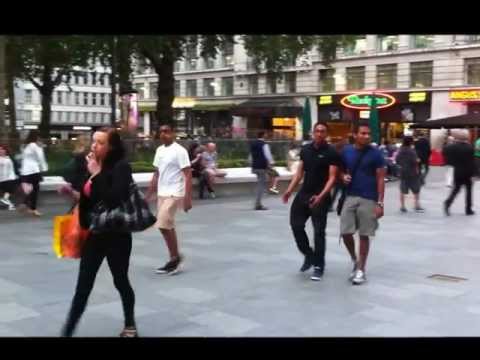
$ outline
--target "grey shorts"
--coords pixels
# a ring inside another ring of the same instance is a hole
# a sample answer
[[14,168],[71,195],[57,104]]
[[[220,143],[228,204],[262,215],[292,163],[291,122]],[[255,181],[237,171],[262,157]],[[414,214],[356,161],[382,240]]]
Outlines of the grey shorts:
[[375,233],[378,227],[378,220],[375,214],[376,203],[375,201],[355,196],[347,196],[342,210],[340,222],[340,230],[342,235],[353,234],[358,230],[360,236],[375,236]]
[[418,177],[406,177],[400,179],[400,189],[401,193],[405,195],[409,193],[409,189],[414,194],[418,194],[420,191],[421,184],[420,182],[420,178]]

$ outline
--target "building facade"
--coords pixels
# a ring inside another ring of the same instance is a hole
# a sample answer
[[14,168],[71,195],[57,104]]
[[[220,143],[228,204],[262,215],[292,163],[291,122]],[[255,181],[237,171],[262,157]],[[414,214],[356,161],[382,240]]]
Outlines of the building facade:
[[[301,113],[307,99],[310,103],[312,120],[328,121],[331,125],[332,137],[343,137],[350,132],[355,121],[369,116],[364,92],[377,94],[377,100],[385,105],[379,111],[384,137],[395,139],[408,130],[409,124],[430,119],[478,111],[480,102],[480,35],[366,35],[358,36],[354,45],[338,50],[336,61],[327,67],[322,64],[321,54],[315,49],[284,69],[283,75],[278,78],[272,78],[264,72],[257,73],[240,40],[213,59],[198,58],[199,48],[191,48],[187,51],[185,60],[177,63],[175,69],[175,97],[174,105],[178,127],[183,132],[196,135],[235,137],[250,137],[259,129],[271,131],[274,137],[300,138],[302,131]],[[135,87],[139,90],[140,121],[146,134],[150,132],[155,115],[156,75],[150,71],[134,76]],[[441,146],[441,131],[433,131],[432,141],[434,146]]]
[[[67,84],[63,83],[55,88],[52,99],[51,116],[51,138],[68,139],[73,138],[82,133],[89,132],[93,129],[111,124],[111,90],[108,70],[100,67],[92,71],[77,69]],[[30,81],[16,81],[15,97],[17,116],[17,129],[22,133],[39,128],[41,113],[41,97],[39,92]]]

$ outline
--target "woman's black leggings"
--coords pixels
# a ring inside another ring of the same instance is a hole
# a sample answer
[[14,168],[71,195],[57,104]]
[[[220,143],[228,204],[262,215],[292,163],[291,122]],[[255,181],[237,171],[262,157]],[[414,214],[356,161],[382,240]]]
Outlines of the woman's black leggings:
[[125,319],[125,326],[130,327],[135,326],[134,311],[135,295],[128,278],[129,261],[132,247],[132,238],[131,233],[107,233],[101,234],[90,235],[86,242],[82,255],[76,290],[72,303],[70,312],[66,323],[62,332],[62,336],[72,336],[76,326],[87,305],[88,298],[93,287],[96,276],[105,256],[113,277],[114,284],[120,294],[122,302]]
[[33,190],[25,197],[24,203],[28,208],[32,210],[36,210],[39,191],[40,187],[39,185],[42,179],[42,175],[40,173],[36,173],[36,174],[27,175],[22,177],[22,181],[30,184],[33,186]]

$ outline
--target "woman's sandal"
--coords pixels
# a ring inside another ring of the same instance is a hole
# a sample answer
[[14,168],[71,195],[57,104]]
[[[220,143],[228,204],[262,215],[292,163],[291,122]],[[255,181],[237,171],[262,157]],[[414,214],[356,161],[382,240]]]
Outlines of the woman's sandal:
[[123,338],[133,338],[138,337],[138,333],[136,328],[124,328],[124,329],[120,334],[119,336]]

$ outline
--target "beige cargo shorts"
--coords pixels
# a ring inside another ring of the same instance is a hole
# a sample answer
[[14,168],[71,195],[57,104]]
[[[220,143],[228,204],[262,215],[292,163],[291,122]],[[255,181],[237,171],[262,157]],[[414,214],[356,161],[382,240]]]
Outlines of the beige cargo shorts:
[[375,215],[376,201],[371,200],[356,196],[347,196],[342,210],[340,222],[340,229],[341,235],[354,234],[358,231],[360,236],[375,236],[375,233],[378,227],[378,220]]

